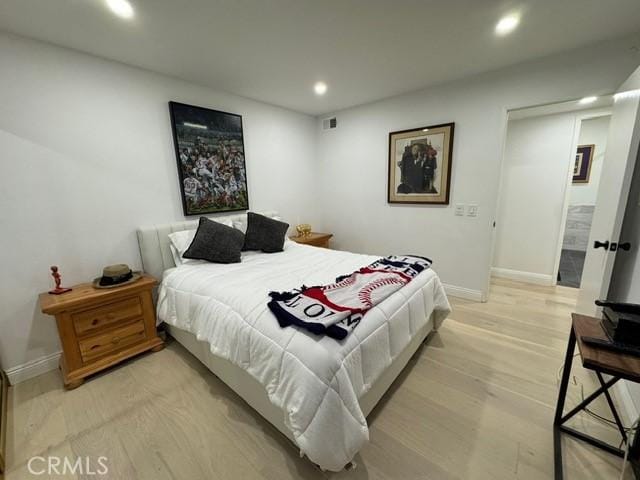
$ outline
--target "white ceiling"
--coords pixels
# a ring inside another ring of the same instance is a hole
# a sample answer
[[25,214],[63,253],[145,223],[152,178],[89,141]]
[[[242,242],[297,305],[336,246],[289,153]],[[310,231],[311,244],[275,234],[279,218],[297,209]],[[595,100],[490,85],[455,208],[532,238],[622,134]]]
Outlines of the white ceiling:
[[[640,0],[243,0],[130,0],[136,12],[134,20],[126,21],[114,16],[106,7],[104,0],[1,0],[0,5],[0,29],[72,48],[295,110],[316,115],[371,101],[627,34],[640,30]],[[521,26],[508,37],[498,38],[492,31],[500,16],[518,10],[522,16]],[[312,86],[319,79],[330,85],[325,97],[315,97]]]

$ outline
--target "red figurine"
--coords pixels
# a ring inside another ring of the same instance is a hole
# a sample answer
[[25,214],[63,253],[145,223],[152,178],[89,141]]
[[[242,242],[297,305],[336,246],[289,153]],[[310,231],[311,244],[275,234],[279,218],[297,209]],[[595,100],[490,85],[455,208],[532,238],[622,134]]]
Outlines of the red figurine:
[[69,288],[61,287],[61,276],[58,272],[58,266],[52,266],[50,267],[55,283],[55,288],[47,293],[56,295],[71,291],[73,289]]

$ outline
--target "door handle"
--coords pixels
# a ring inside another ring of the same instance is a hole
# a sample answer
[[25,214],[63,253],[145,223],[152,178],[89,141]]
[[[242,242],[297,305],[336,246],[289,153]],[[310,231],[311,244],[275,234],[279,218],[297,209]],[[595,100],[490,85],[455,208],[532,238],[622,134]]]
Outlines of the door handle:
[[608,250],[609,248],[609,242],[608,240],[604,242],[596,241],[594,243],[594,248],[596,249],[601,248],[605,248],[603,249]]
[[630,250],[631,246],[630,242],[626,242],[622,243],[619,243],[618,245],[618,249],[628,251]]

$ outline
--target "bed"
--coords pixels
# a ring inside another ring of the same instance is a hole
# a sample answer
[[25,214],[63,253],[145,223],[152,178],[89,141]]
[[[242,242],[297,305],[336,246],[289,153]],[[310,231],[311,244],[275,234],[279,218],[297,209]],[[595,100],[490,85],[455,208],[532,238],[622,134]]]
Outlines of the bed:
[[[283,253],[244,252],[241,263],[227,265],[198,262],[176,267],[170,251],[168,233],[196,228],[197,222],[181,222],[176,224],[139,228],[138,236],[144,270],[162,280],[158,292],[158,322],[165,322],[171,335],[299,448],[300,453],[325,470],[338,471],[347,466],[369,438],[366,417],[371,411],[420,345],[442,322],[451,310],[438,275],[431,269],[421,272],[416,278],[368,312],[355,330],[343,341],[312,335],[294,327],[281,328],[267,306],[269,291],[285,291],[305,285],[329,284],[339,275],[352,272],[380,257],[319,248],[286,241]],[[246,221],[246,214],[221,217],[236,222]],[[265,212],[269,216],[276,216],[275,212]]]

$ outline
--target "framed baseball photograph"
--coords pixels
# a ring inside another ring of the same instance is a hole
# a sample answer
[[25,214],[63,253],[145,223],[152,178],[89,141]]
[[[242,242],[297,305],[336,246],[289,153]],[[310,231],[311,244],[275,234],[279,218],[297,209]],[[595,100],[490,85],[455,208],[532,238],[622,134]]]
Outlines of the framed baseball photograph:
[[579,145],[577,149],[574,167],[572,183],[589,183],[590,171],[594,153],[595,145],[591,144],[589,145]]
[[431,204],[438,204],[445,205],[449,204],[451,176],[454,129],[454,123],[443,124],[393,132],[389,133],[388,198],[388,203]]
[[183,206],[185,216],[249,209],[242,118],[238,115],[169,101],[173,135]]

